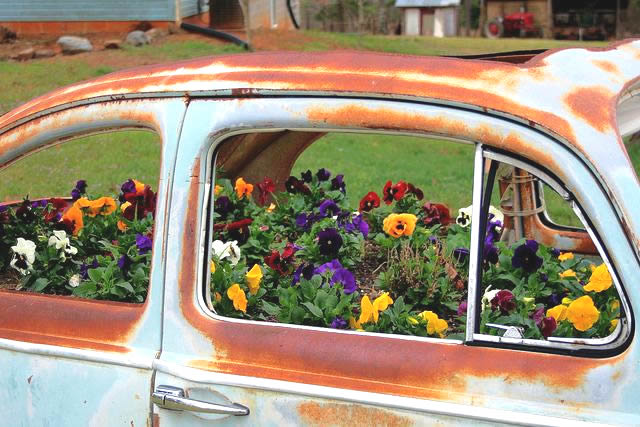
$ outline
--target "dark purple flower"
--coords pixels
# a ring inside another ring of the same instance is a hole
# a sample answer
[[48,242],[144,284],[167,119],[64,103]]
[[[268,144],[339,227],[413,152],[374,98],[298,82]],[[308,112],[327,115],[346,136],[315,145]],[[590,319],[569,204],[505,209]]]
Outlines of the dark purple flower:
[[222,219],[225,219],[228,215],[233,209],[233,204],[227,196],[222,196],[215,199],[214,210],[217,214],[219,214]]
[[556,249],[557,248],[552,248],[551,250],[551,254],[555,257],[557,258],[561,254],[560,250]]
[[533,273],[541,267],[543,263],[543,259],[537,256],[536,253],[538,249],[538,243],[534,240],[527,240],[526,243],[515,249],[512,259],[512,266],[515,268],[520,268],[529,273]]
[[309,170],[306,171],[301,173],[301,177],[304,182],[307,183],[311,183],[312,181],[312,172]]
[[562,303],[562,299],[566,296],[565,292],[558,294],[554,293],[549,296],[548,299],[548,305],[554,307],[561,304]]
[[491,301],[491,305],[493,310],[499,308],[502,314],[507,314],[511,311],[515,310],[516,306],[514,299],[514,295],[508,290],[500,290]]
[[541,273],[539,278],[541,282],[547,282],[548,280],[548,275],[545,273]]
[[318,238],[318,244],[320,249],[320,253],[326,256],[334,255],[335,256],[338,252],[342,245],[343,239],[335,228],[329,228],[319,232],[317,236]]
[[325,199],[327,200],[322,201],[318,208],[319,211],[322,216],[325,217],[337,215],[340,211],[340,209],[334,201],[330,199]]
[[535,324],[539,326],[542,320],[545,316],[545,311],[544,306],[537,308],[530,316],[531,319],[534,320]]
[[296,216],[296,225],[301,228],[308,230],[311,224],[309,220],[310,216],[304,213],[302,213]]
[[48,202],[49,201],[45,199],[33,202],[32,203],[32,208],[44,208],[47,206]]
[[330,281],[330,287],[337,283],[341,283],[343,286],[344,293],[348,295],[356,291],[357,288],[355,279],[353,275],[349,270],[342,268],[336,270],[332,277]]
[[336,316],[330,325],[331,328],[338,329],[346,329],[347,327],[347,322],[340,316]]
[[286,191],[292,194],[298,193],[309,194],[312,192],[310,190],[304,182],[293,176],[290,176],[285,182],[285,187]]
[[152,240],[148,237],[138,233],[137,235],[136,233],[136,245],[140,254],[142,255],[148,252],[152,249]]
[[119,259],[117,263],[118,267],[122,270],[123,273],[127,271],[129,268],[131,264],[131,260],[129,258],[126,254],[123,254]]
[[322,168],[317,171],[316,176],[317,176],[319,181],[326,181],[330,178],[331,174],[331,172],[323,168]]
[[122,184],[121,189],[122,193],[136,193],[136,188],[135,183],[131,178],[124,183]]
[[313,273],[316,274],[322,274],[326,271],[329,271],[333,273],[337,271],[338,269],[342,269],[343,268],[341,264],[338,259],[334,259],[331,261],[321,265],[315,269]]
[[8,210],[8,206],[6,205],[1,205],[0,208],[0,213],[4,212]]
[[542,335],[546,338],[547,338],[553,334],[553,333],[557,327],[557,323],[554,317],[544,317],[541,321],[539,325],[538,325],[541,331]]
[[364,219],[362,215],[363,214],[360,214],[353,218],[352,223],[361,233],[365,238],[368,237],[369,229],[369,225]]
[[460,316],[466,315],[467,311],[467,304],[468,304],[466,300],[463,300],[459,305],[457,309],[457,315]]
[[[96,258],[94,258],[92,263],[90,264],[83,263],[80,267],[80,274],[83,280],[86,280],[88,277],[88,270],[97,268],[99,266],[98,262]],[[120,268],[120,262],[119,260],[118,265]]]
[[71,192],[71,197],[74,201],[78,199],[82,196],[82,193],[78,190],[75,187]]
[[343,193],[346,193],[346,186],[344,182],[344,177],[341,173],[331,180],[331,189],[334,190],[339,190]]
[[309,280],[313,277],[315,269],[313,264],[308,264],[304,263],[300,264],[294,272],[293,275],[292,285],[296,285],[300,280],[301,277],[305,279],[305,280]]
[[454,249],[453,254],[454,260],[455,258],[457,262],[463,262],[469,258],[469,253],[470,255],[469,249],[461,247],[459,248]]
[[86,180],[78,180],[76,183],[75,188],[76,188],[82,193],[84,193],[86,190],[87,185]]
[[499,256],[497,247],[493,244],[493,239],[490,239],[488,235],[485,239],[483,251],[483,258],[490,263],[497,264],[499,260]]

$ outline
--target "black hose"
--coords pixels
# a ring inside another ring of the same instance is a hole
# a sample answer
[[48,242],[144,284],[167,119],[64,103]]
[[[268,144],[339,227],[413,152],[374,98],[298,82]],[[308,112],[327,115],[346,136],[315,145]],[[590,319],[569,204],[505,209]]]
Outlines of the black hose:
[[182,22],[181,26],[184,30],[197,33],[225,40],[233,43],[242,47],[246,50],[250,50],[250,46],[247,42],[240,39],[231,34],[209,28],[203,27],[196,25]]
[[291,4],[291,0],[287,0],[286,3],[287,7],[291,20],[293,24],[296,29],[299,29],[300,27],[295,17]]

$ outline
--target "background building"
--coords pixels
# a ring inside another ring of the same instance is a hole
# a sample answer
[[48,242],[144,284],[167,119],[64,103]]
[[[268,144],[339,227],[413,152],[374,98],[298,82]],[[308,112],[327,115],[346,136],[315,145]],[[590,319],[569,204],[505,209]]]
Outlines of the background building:
[[396,0],[395,6],[403,10],[403,34],[408,35],[419,35],[440,37],[457,36],[458,22],[458,8],[460,5],[460,0]]

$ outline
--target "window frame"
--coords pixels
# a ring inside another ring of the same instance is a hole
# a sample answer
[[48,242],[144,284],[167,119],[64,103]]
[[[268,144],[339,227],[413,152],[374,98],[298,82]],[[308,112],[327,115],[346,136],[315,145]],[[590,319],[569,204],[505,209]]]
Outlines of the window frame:
[[[485,239],[480,230],[485,227],[472,228],[471,243],[476,250],[473,265],[475,270],[470,272],[470,277],[467,319],[466,343],[536,351],[569,352],[575,355],[589,355],[603,357],[621,352],[629,344],[634,326],[630,302],[607,250],[582,208],[572,193],[554,175],[535,163],[508,152],[479,144],[476,151],[476,169],[480,172],[475,176],[474,189],[474,206],[480,206],[485,194],[485,160],[501,162],[527,171],[546,183],[564,199],[570,203],[573,210],[584,226],[611,275],[621,303],[621,317],[615,330],[607,337],[591,339],[550,337],[546,340],[515,338],[484,334],[479,332],[482,279],[481,265],[483,252],[480,248]],[[481,224],[481,219],[488,216],[488,211],[480,213],[481,209],[474,209],[472,213],[472,223]],[[471,289],[471,277],[473,277],[473,296]],[[472,257],[475,251],[470,250]]]

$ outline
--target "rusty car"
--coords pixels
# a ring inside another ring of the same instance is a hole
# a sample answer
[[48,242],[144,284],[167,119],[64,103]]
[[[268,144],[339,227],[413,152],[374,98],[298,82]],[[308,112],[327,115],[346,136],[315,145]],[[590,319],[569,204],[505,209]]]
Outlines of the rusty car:
[[[120,71],[53,91],[0,116],[0,167],[8,167],[29,155],[86,135],[125,129],[148,129],[160,136],[161,152],[149,290],[143,303],[125,303],[2,289],[0,295],[1,411],[13,425],[299,425],[519,424],[524,425],[639,424],[640,352],[634,314],[640,311],[640,185],[623,141],[640,130],[640,40],[627,40],[602,48],[573,48],[486,56],[479,58],[422,57],[360,52],[296,53],[256,53],[206,58]],[[227,318],[211,308],[208,282],[215,173],[221,167],[231,176],[257,181],[267,174],[282,189],[299,154],[330,131],[363,134],[430,136],[470,147],[473,162],[472,214],[465,332],[459,339],[415,337]],[[508,325],[495,325],[492,334],[481,328],[483,232],[497,175],[506,230],[512,240],[531,238],[558,249],[599,257],[608,268],[620,301],[620,319],[607,337],[530,339]],[[558,225],[545,211],[543,183],[573,209],[583,226]]]

